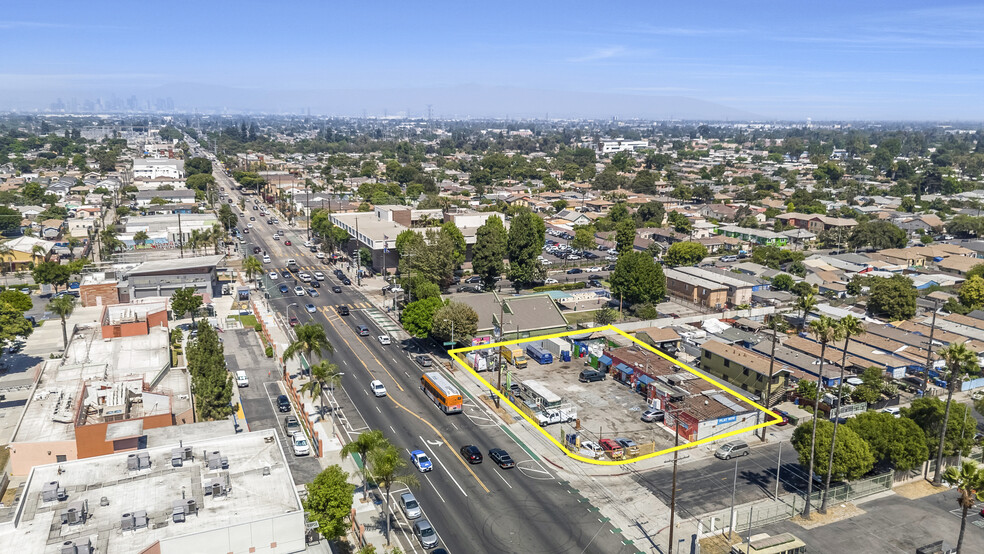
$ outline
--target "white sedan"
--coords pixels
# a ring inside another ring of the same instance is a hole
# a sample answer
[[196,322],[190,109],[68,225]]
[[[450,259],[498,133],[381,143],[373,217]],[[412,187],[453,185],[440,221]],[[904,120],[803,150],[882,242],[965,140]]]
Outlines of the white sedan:
[[370,387],[373,393],[377,397],[382,397],[387,395],[387,392],[382,382],[378,380],[374,380],[370,383]]
[[378,341],[383,345],[390,345],[391,343],[391,338],[387,335],[382,335],[378,336]]
[[303,288],[299,286],[294,287],[294,292],[296,296],[304,296],[305,292]]
[[588,272],[597,272],[602,271],[602,268],[599,266],[594,266],[587,269]]
[[553,284],[557,284],[558,282],[558,280],[551,278],[544,280],[544,284],[548,284],[546,285]]
[[277,280],[279,277],[278,273],[275,271],[271,271],[268,275],[271,280]]

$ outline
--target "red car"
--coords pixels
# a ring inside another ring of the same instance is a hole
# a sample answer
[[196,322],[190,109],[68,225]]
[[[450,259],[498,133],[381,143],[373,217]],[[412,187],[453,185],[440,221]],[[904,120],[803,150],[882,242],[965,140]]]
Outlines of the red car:
[[297,326],[299,322],[297,317],[295,316],[291,316],[289,322],[290,326],[292,327]]
[[293,245],[292,244],[290,240],[286,240],[285,242],[284,240],[284,245],[289,246]]
[[781,417],[781,421],[775,425],[780,426],[786,426],[789,422],[788,417],[788,413],[784,411],[776,409],[773,409],[773,413],[774,412]]

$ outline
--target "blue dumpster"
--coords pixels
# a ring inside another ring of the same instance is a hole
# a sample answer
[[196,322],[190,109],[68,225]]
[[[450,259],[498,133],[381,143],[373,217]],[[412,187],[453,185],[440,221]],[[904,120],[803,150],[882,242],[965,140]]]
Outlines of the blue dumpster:
[[570,362],[571,360],[571,356],[570,351],[563,351],[562,354],[562,358],[564,362]]

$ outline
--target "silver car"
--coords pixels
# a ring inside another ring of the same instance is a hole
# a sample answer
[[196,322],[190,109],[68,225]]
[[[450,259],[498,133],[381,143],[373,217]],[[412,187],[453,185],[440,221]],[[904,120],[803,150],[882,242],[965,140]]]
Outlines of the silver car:
[[412,493],[405,493],[401,495],[399,503],[402,510],[407,519],[412,520],[421,517],[422,513],[419,504]]
[[434,548],[438,543],[437,533],[427,520],[419,520],[414,524],[413,529],[414,534],[424,548]]

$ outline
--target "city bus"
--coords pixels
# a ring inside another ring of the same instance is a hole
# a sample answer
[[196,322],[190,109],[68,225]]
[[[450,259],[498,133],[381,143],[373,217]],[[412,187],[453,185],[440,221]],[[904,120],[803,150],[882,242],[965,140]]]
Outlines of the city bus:
[[458,389],[451,384],[443,375],[438,372],[427,372],[422,375],[421,380],[421,388],[430,399],[443,411],[448,414],[461,412],[463,403],[462,397]]

